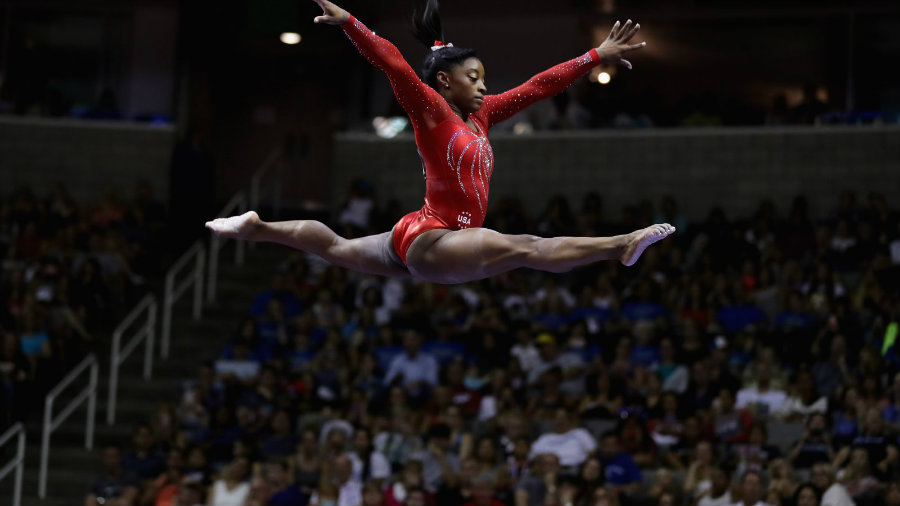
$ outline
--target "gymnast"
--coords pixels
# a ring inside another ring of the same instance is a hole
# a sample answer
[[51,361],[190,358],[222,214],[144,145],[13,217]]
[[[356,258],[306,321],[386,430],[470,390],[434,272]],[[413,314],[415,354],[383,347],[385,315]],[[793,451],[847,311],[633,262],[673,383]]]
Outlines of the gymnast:
[[482,227],[488,205],[488,195],[494,160],[488,134],[490,128],[539,100],[556,95],[601,62],[633,68],[624,55],[645,46],[645,42],[630,44],[641,25],[616,22],[606,40],[598,47],[536,75],[522,85],[497,95],[487,95],[484,66],[474,50],[461,48],[445,42],[436,0],[427,0],[424,11],[413,19],[415,37],[428,48],[420,76],[411,68],[394,45],[372,32],[359,20],[328,0],[314,0],[324,11],[313,22],[340,26],[361,54],[388,76],[397,100],[409,116],[424,169],[426,188],[424,207],[403,217],[389,232],[353,239],[342,238],[321,222],[310,220],[263,222],[255,211],[207,222],[205,226],[221,237],[278,243],[319,256],[333,264],[363,273],[394,277],[410,277],[440,284],[454,284],[483,279],[522,267],[557,273],[602,260],[617,260],[627,266],[633,265],[647,247],[675,232],[670,224],[657,224],[627,234],[610,237],[544,237],[502,234]]

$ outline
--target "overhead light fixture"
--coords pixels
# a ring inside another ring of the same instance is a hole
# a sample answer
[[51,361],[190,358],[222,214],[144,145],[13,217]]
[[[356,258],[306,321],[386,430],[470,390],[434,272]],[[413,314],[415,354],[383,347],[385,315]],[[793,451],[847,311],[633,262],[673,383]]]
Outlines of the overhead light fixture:
[[293,32],[285,32],[280,35],[280,41],[285,44],[290,45],[296,45],[301,41],[301,37],[299,33]]
[[600,72],[597,77],[597,81],[601,84],[607,84],[610,82],[611,78],[610,74],[606,72]]

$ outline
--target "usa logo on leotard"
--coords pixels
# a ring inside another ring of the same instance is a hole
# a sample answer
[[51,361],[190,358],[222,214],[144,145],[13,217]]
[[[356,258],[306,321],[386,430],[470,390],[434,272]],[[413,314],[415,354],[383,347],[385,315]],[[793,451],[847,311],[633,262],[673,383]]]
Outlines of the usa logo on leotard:
[[464,211],[459,214],[457,219],[457,223],[460,229],[467,228],[471,227],[472,218],[470,212]]

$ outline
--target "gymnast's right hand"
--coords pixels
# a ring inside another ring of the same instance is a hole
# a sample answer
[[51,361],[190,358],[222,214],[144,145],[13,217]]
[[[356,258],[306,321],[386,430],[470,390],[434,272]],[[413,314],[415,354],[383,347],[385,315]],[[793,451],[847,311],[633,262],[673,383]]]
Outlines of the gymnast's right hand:
[[349,18],[350,14],[346,11],[331,2],[327,0],[314,0],[323,10],[323,15],[314,17],[314,23],[324,23],[332,25],[339,25],[345,23]]

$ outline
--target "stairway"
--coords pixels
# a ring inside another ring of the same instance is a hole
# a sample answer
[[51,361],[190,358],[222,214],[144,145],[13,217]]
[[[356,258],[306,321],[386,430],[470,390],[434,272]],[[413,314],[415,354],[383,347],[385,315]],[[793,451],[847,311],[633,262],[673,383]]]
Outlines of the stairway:
[[[216,301],[213,305],[204,307],[202,320],[194,322],[191,317],[192,298],[187,293],[173,310],[172,334],[169,359],[158,359],[159,338],[156,339],[157,354],[151,379],[146,381],[142,377],[143,344],[136,349],[120,368],[118,401],[115,424],[109,427],[106,423],[109,365],[109,343],[99,350],[100,373],[95,428],[94,451],[84,450],[85,407],[79,408],[52,434],[46,500],[37,499],[43,413],[32,413],[27,423],[27,441],[22,506],[66,506],[81,505],[91,483],[101,471],[99,451],[106,443],[117,442],[127,449],[130,444],[132,431],[137,424],[147,422],[162,401],[176,406],[180,402],[182,382],[196,377],[200,364],[217,357],[225,344],[235,333],[241,317],[247,313],[254,297],[267,286],[278,265],[288,256],[289,250],[281,246],[260,244],[256,250],[248,248],[244,266],[233,266],[232,246],[226,246],[220,254],[220,272]],[[11,504],[13,486],[11,474],[0,483],[0,504]],[[14,439],[1,454],[0,467],[13,455]],[[55,401],[54,409],[57,414],[73,396],[64,395]],[[87,383],[87,373],[68,387],[75,393]]]

